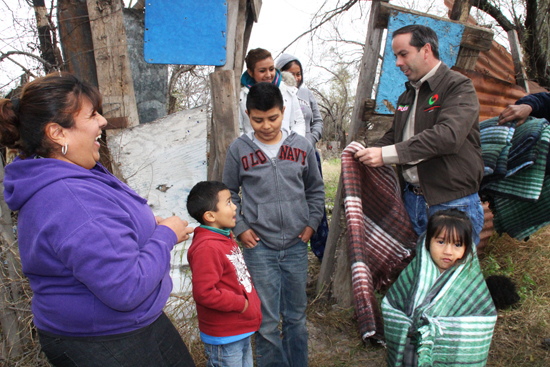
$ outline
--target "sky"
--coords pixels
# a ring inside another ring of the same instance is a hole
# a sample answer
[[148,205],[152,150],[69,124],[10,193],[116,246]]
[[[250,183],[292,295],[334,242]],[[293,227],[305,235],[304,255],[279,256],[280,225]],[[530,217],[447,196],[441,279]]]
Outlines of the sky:
[[[325,9],[330,9],[339,2],[345,4],[346,0],[263,0],[258,23],[254,24],[248,49],[260,47],[270,50],[275,57],[300,34],[309,29],[314,14],[325,4]],[[306,71],[306,83],[313,78],[318,78],[320,84],[331,76],[323,67],[333,69],[337,52],[345,58],[360,58],[361,48],[355,44],[340,44],[336,47],[333,43],[325,41],[336,36],[335,27],[327,26],[314,37],[306,36],[288,48],[287,52],[299,58]],[[28,30],[35,22],[33,10],[25,0],[1,0],[0,5],[0,51],[5,52],[12,50],[29,51],[29,46],[34,46],[34,38]],[[361,1],[342,16],[336,26],[340,37],[353,43],[364,43],[370,1]],[[0,92],[5,91],[15,85],[22,69],[12,62],[5,59],[0,65]],[[443,16],[446,11],[442,0],[392,0],[391,4],[422,10],[431,5],[431,12]],[[38,64],[28,57],[18,55],[11,58],[24,65],[39,68]]]

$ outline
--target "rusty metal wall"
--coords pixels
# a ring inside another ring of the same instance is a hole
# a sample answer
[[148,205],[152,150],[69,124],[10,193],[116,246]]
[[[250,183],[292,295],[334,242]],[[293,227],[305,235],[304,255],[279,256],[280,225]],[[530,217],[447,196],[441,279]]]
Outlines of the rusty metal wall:
[[480,115],[479,120],[483,121],[489,118],[497,116],[510,104],[514,104],[516,100],[526,95],[525,91],[520,87],[516,85],[482,73],[453,67],[453,69],[461,73],[471,79],[476,90],[480,104]]

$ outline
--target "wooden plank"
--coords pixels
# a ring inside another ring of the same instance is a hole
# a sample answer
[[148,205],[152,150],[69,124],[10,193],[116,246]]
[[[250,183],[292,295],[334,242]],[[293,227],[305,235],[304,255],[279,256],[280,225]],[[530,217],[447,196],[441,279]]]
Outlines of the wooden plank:
[[468,20],[471,7],[471,5],[468,0],[455,0],[449,17],[451,20],[455,20],[460,22],[465,24]]
[[210,74],[212,109],[212,126],[210,140],[210,152],[208,170],[208,180],[221,180],[228,147],[238,136],[239,128],[238,105],[235,92],[235,79],[233,70],[218,70]]
[[206,179],[206,134],[207,120],[205,108],[199,107],[194,109],[182,111],[152,122],[117,131],[112,131],[107,138],[107,145],[117,166],[123,178],[132,189],[147,200],[155,215],[166,217],[177,215],[190,222],[196,221],[188,216],[186,208],[186,199],[191,188],[198,182]]
[[249,0],[250,2],[253,17],[253,21],[258,23],[261,8],[262,4],[262,0]]
[[383,2],[381,5],[379,14],[376,20],[375,26],[379,28],[387,28],[390,14],[399,12],[400,13],[406,13],[424,17],[426,17],[442,21],[455,23],[463,25],[465,27],[462,40],[461,41],[461,47],[466,47],[483,51],[488,51],[490,48],[494,33],[493,31],[486,28],[481,27],[469,24],[463,24],[457,21],[451,20],[444,18],[392,5]]
[[522,56],[521,45],[519,41],[518,35],[516,30],[511,30],[507,32],[514,65],[514,67],[516,78],[516,83],[520,86],[525,89],[526,93],[529,94],[530,90],[529,86],[527,82],[527,76],[523,64]]
[[103,115],[107,118],[127,117],[130,126],[138,125],[139,121],[126,42],[126,34],[122,12],[122,2],[118,0],[87,0],[94,51],[94,55],[97,68],[97,75],[99,90],[103,97]]
[[[379,0],[373,0],[371,7],[364,51],[354,105],[347,143],[349,143],[359,138],[358,134],[360,130],[364,128],[365,124],[362,120],[362,105],[364,101],[370,98],[374,85],[384,29],[376,27],[376,21],[379,17],[379,12],[382,5],[386,5]],[[344,215],[342,178],[340,178],[338,185],[329,233],[326,245],[317,285],[317,292],[319,293],[329,285],[334,271],[336,249],[340,246],[339,241],[345,223],[342,219]],[[348,262],[349,266],[349,260],[343,260]]]
[[470,49],[470,48],[461,47],[458,55],[457,60],[454,66],[464,69],[470,70],[474,70],[479,56],[480,52],[479,50]]
[[244,46],[244,38],[247,22],[247,0],[239,0],[239,7],[238,11],[236,32],[235,41],[234,67],[233,68],[235,80],[235,90],[237,101],[239,100],[240,88],[239,89],[241,73],[243,70],[244,58],[247,50]]

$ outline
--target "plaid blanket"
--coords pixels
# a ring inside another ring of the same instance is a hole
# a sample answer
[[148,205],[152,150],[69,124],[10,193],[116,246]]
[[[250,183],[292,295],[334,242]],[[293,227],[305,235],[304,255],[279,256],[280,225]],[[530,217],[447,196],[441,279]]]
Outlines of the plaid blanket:
[[535,163],[538,155],[538,150],[535,148],[540,139],[542,131],[548,126],[548,122],[544,119],[540,119],[529,117],[523,124],[516,128],[511,143],[512,145],[509,152],[508,161],[508,171],[507,176],[510,176],[514,174],[518,171]]
[[350,261],[352,269],[352,283],[355,305],[355,311],[358,319],[360,332],[363,339],[372,338],[377,341],[383,339],[383,324],[374,291],[391,284],[414,256],[414,249],[417,236],[413,229],[408,215],[402,202],[398,180],[392,168],[386,166],[378,168],[370,168],[358,162],[353,156],[359,150],[365,147],[354,141],[342,152],[342,175]]
[[539,200],[534,203],[505,198],[496,196],[490,205],[495,214],[494,219],[494,226],[497,233],[501,234],[505,232],[515,239],[522,240],[526,239],[535,232],[546,225],[550,224],[550,176],[546,176],[544,182]]
[[497,181],[489,183],[482,188],[481,193],[513,199],[534,202],[538,200],[541,194],[546,168],[547,158],[550,145],[550,127],[545,127],[542,131],[535,148],[532,149],[535,153],[531,154],[527,153],[524,154],[536,157],[534,164],[517,172],[513,175]]
[[512,145],[512,138],[514,134],[515,128],[509,125],[498,125],[498,117],[483,121],[480,124],[480,133],[482,153],[485,168],[484,171],[484,176],[487,177],[493,175],[500,177],[505,177],[507,170],[507,164],[509,151]]
[[420,238],[417,250],[418,255],[402,273],[387,294],[382,303],[382,308],[388,355],[388,366],[485,366],[497,316],[496,310],[480,269],[476,253],[471,254],[465,262],[440,274],[424,244],[424,237]]

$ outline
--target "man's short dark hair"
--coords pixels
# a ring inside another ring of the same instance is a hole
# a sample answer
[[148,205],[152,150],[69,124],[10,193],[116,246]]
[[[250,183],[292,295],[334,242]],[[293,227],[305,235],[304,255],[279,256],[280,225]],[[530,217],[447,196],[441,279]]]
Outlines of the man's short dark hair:
[[283,111],[284,102],[279,88],[274,84],[266,82],[261,82],[253,85],[249,91],[246,103],[246,108],[249,113],[253,109],[265,112],[277,107],[282,111]]
[[205,225],[203,217],[206,212],[209,211],[217,212],[217,205],[219,201],[218,194],[220,192],[229,189],[223,182],[217,181],[201,181],[192,188],[187,199],[187,210],[190,215],[201,224]]
[[413,24],[415,25],[408,25],[397,30],[392,33],[392,39],[398,35],[405,34],[411,34],[411,38],[410,45],[417,48],[419,51],[425,44],[430,44],[434,57],[439,60],[439,44],[437,34],[431,28],[421,25]]

